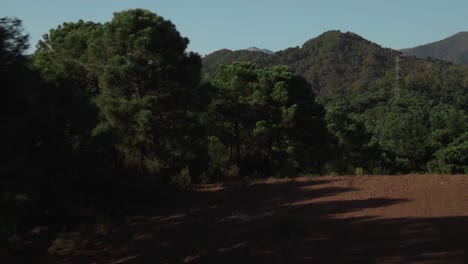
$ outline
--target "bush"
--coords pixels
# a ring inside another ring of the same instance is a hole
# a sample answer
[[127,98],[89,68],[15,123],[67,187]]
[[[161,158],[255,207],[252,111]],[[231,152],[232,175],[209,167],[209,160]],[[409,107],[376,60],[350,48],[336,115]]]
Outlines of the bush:
[[210,176],[208,172],[204,171],[200,174],[199,179],[200,184],[209,184],[210,182]]
[[171,183],[179,188],[183,189],[187,189],[191,184],[191,179],[190,172],[187,166],[185,168],[181,170],[179,174],[176,175],[172,178]]
[[240,168],[235,164],[234,164],[226,171],[225,175],[226,180],[233,180],[239,178],[240,178]]
[[468,174],[468,131],[460,136],[446,147],[437,151],[435,155],[436,159],[428,163],[427,167],[429,171],[440,172],[438,173],[454,174],[461,173]]
[[355,170],[354,174],[357,176],[362,176],[364,175],[364,171],[362,167],[356,167]]

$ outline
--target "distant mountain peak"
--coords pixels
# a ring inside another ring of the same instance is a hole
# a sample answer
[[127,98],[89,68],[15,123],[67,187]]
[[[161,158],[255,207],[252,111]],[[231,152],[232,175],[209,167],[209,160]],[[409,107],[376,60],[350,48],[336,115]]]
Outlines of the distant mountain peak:
[[276,53],[272,51],[267,49],[261,49],[257,47],[253,46],[251,47],[250,47],[244,50],[256,52],[261,52],[272,55]]
[[384,76],[389,69],[394,67],[394,59],[399,52],[384,48],[363,38],[356,34],[349,32],[342,32],[338,30],[331,30],[307,41],[303,45],[289,48],[273,53],[268,53],[257,47],[253,47],[243,50],[214,52],[203,59],[203,70],[206,75],[214,76],[219,65],[228,65],[236,61],[246,61],[251,62],[261,67],[284,65],[288,67],[297,74],[302,75],[311,84],[311,88],[320,95],[328,95],[343,91],[364,89],[375,79]]
[[405,49],[401,50],[404,54],[409,55],[415,56],[419,58],[423,58],[430,57],[447,61],[450,61],[454,63],[464,65],[468,65],[468,32],[460,32],[442,40],[418,46],[413,48]]

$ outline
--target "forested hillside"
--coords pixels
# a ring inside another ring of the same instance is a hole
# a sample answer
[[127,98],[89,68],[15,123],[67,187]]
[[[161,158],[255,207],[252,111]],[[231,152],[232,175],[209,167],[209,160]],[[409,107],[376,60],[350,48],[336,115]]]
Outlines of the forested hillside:
[[[204,72],[209,75],[214,74],[217,65],[228,64],[234,61],[250,61],[262,67],[273,65],[287,65],[296,73],[307,79],[318,96],[318,100],[326,107],[328,129],[335,141],[328,146],[335,151],[332,160],[326,166],[326,171],[333,171],[339,173],[353,173],[354,169],[362,167],[367,171],[378,173],[432,172],[456,173],[464,171],[466,167],[467,145],[462,142],[468,128],[466,124],[468,104],[468,68],[437,60],[423,59],[403,55],[397,51],[383,48],[352,33],[342,33],[338,31],[329,31],[305,43],[302,47],[290,48],[272,55],[261,54],[244,51],[233,51],[221,50],[203,58]],[[399,93],[395,95],[397,56],[400,60],[398,65]]]
[[[273,55],[263,54],[258,52],[221,50],[208,55],[203,58],[203,72],[211,76],[215,74],[217,67],[222,64],[226,65],[236,61],[247,61],[252,62],[262,67],[276,65],[286,65],[297,74],[306,78],[320,96],[326,96],[344,92],[356,92],[361,91],[374,81],[385,76],[387,72],[395,68],[395,57],[402,56],[401,52],[382,47],[350,32],[329,31],[306,42],[301,46],[290,48],[277,52]],[[404,60],[401,66],[404,74],[413,74],[429,67],[434,63],[430,60],[420,60],[410,56],[404,56]]]
[[339,145],[344,153],[345,163],[358,164],[372,171],[372,167],[376,169],[375,173],[435,172],[452,173],[466,173],[468,152],[468,146],[465,140],[468,129],[467,123],[468,117],[466,110],[468,106],[467,69],[436,62],[430,64],[426,69],[422,69],[419,73],[407,74],[400,80],[398,97],[395,93],[395,85],[394,72],[390,71],[386,76],[373,82],[364,90],[358,93],[340,94],[322,99],[327,108],[327,122],[330,130],[339,140]]

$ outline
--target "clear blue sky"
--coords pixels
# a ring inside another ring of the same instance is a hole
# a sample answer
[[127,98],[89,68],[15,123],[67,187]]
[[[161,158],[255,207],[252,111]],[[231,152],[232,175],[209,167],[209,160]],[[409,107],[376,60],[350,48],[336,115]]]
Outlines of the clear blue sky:
[[79,19],[101,22],[111,21],[113,12],[134,8],[143,8],[148,9],[173,22],[181,33],[191,40],[189,50],[207,54],[222,48],[239,49],[255,46],[275,51],[294,46],[300,46],[307,40],[314,37],[327,30],[336,29],[344,31],[351,31],[383,46],[397,49],[411,47],[442,39],[460,31],[468,31],[468,0],[298,0],[145,0],[11,0],[0,0],[0,17],[15,16],[23,20],[26,32],[30,34],[32,50],[42,35],[63,22],[77,21]]

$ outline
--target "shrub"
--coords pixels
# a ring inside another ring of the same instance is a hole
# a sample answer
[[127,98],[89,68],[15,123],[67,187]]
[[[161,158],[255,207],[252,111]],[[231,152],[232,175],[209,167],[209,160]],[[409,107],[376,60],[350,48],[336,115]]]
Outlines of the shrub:
[[364,171],[362,167],[356,167],[355,170],[354,174],[357,176],[362,176],[364,175]]
[[187,166],[181,170],[179,174],[176,175],[172,178],[171,183],[179,188],[183,189],[187,189],[191,184],[191,179],[190,172]]

